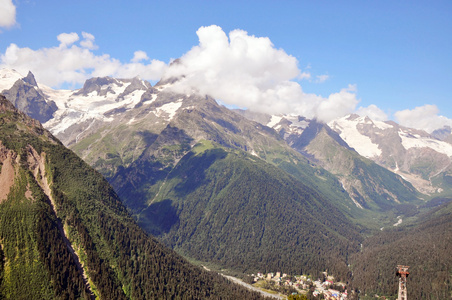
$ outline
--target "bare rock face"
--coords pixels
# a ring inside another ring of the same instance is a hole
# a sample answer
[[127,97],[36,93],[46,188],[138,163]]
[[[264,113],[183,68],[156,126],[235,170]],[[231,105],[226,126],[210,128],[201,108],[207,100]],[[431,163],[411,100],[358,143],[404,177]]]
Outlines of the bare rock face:
[[14,169],[13,163],[16,157],[14,153],[5,148],[0,141],[0,167],[1,165],[0,174],[0,203],[6,199],[9,192],[14,183],[15,171],[15,167]]
[[109,77],[97,77],[87,80],[82,88],[73,95],[80,95],[87,96],[91,93],[96,91],[98,95],[103,96],[107,94],[108,93],[114,93],[113,89],[113,85],[122,86],[123,84],[119,81],[116,79]]
[[58,109],[54,101],[47,101],[45,94],[40,90],[32,73],[30,71],[25,78],[17,80],[11,88],[2,92],[2,93],[17,109],[31,117],[43,123],[49,120],[53,117],[54,112]]
[[444,141],[448,139],[450,140],[450,138],[452,134],[452,129],[451,127],[446,125],[443,128],[437,129],[431,133],[431,134],[439,140]]
[[120,101],[131,94],[135,91],[139,90],[143,90],[147,91],[148,90],[152,90],[152,87],[150,83],[142,80],[137,77],[134,77],[136,78],[125,80],[124,79],[121,81],[130,82],[130,86],[129,84],[124,91],[120,94],[119,95],[117,101]]

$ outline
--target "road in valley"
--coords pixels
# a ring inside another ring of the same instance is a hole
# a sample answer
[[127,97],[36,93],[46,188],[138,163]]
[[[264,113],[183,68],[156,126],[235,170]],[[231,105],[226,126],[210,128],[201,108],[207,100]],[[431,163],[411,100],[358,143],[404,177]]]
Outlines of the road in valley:
[[269,293],[261,290],[251,285],[246,283],[239,279],[234,277],[221,274],[221,275],[225,277],[231,281],[238,284],[243,286],[251,290],[256,291],[262,294],[267,297],[271,297],[277,299],[286,299],[286,297],[280,295],[274,294]]

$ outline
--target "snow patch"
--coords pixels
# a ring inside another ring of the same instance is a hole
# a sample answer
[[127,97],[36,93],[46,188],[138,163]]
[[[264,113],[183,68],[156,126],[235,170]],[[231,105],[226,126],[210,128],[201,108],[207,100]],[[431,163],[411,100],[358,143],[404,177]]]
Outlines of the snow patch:
[[304,119],[300,120],[298,115],[288,115],[284,117],[291,122],[290,127],[294,127],[304,129],[309,125],[309,122]]
[[382,130],[390,129],[394,126],[381,121],[373,121],[374,126]]
[[341,137],[349,146],[353,148],[361,155],[368,158],[371,158],[380,156],[382,152],[378,145],[372,142],[371,138],[367,136],[360,133],[357,127],[357,124],[368,123],[364,117],[357,118],[353,120],[347,119],[349,117],[344,117],[333,121],[328,124],[332,129],[339,133]]
[[7,90],[11,88],[17,80],[24,78],[21,74],[16,71],[12,69],[11,69],[4,68],[0,69],[0,92],[4,91],[2,90]]
[[272,115],[271,118],[270,122],[268,122],[266,126],[270,127],[271,128],[272,128],[277,124],[280,122],[283,117],[281,116]]
[[395,162],[396,164],[396,166],[394,170],[392,171],[395,173],[397,173],[399,171],[399,167],[397,161]]
[[403,147],[407,150],[411,148],[430,148],[437,152],[445,154],[452,158],[452,145],[446,142],[427,137],[423,137],[417,134],[412,134],[400,129],[399,131],[399,135],[401,138]]
[[158,95],[156,94],[152,94],[151,99],[150,99],[143,101],[143,103],[148,104],[149,104],[153,102],[157,99]]
[[134,117],[128,121],[127,124],[127,125],[131,125],[132,124],[136,121],[135,117]]
[[171,121],[175,115],[178,109],[182,106],[183,100],[182,98],[174,102],[168,103],[163,105],[160,107],[156,108],[156,115],[159,117],[164,117],[165,113],[167,115],[165,119],[167,121]]

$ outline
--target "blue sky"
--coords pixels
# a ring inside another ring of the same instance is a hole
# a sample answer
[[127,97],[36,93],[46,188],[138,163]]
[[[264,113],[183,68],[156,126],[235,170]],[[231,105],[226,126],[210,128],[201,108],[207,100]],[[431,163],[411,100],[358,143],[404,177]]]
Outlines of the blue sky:
[[[182,57],[201,44],[197,32],[203,26],[218,25],[226,35],[236,29],[244,30],[249,37],[268,37],[274,50],[282,50],[287,56],[295,58],[298,74],[289,73],[266,80],[282,80],[284,86],[295,81],[302,89],[301,95],[308,95],[307,101],[337,101],[330,95],[346,90],[343,95],[348,106],[344,111],[377,106],[379,110],[374,109],[375,117],[395,119],[408,126],[415,124],[452,124],[452,29],[452,1],[134,1],[51,1],[13,0],[16,20],[8,24],[0,24],[0,67],[14,67],[23,73],[27,65],[35,73],[37,80],[58,87],[79,87],[87,76],[101,74],[115,76],[129,74],[135,69],[140,77],[156,82],[172,59]],[[104,55],[104,61],[88,64],[76,74],[66,70],[64,74],[51,72],[49,68],[59,68],[59,64],[34,62],[32,57],[38,57],[41,61],[55,55],[54,62],[61,58],[55,54],[36,55],[38,51],[58,48],[63,40],[68,49],[75,45],[81,50],[90,51],[93,60]],[[31,54],[14,61],[11,44],[16,44],[15,52],[29,48]],[[2,7],[10,6],[11,0],[0,0],[0,19],[6,20],[2,15]],[[99,64],[116,64],[109,75],[105,67],[101,72]],[[62,33],[75,33],[79,37],[68,36],[57,38]],[[260,106],[270,106],[270,98],[260,102]],[[143,66],[129,65],[136,52],[140,51],[133,61]],[[217,97],[228,99],[229,94],[219,93]],[[274,54],[273,59],[279,60],[282,56]],[[207,92],[211,92],[211,88],[201,87]],[[260,94],[256,94],[256,101],[260,101]],[[328,105],[328,109],[335,109],[335,105]],[[293,105],[285,105],[290,109],[295,109]],[[221,78],[216,78],[215,83],[221,82]],[[208,34],[220,34],[211,30]],[[149,65],[154,61],[152,71]],[[45,71],[42,65],[49,66]],[[278,68],[267,71],[275,72]]]

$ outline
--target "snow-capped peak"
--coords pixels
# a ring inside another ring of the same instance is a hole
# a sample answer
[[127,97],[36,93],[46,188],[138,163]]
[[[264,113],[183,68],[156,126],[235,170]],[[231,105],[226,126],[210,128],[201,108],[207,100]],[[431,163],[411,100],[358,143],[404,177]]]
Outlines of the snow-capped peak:
[[13,69],[3,68],[1,69],[0,70],[0,92],[11,88],[17,80],[24,78],[24,76],[15,70]]
[[452,158],[452,145],[446,142],[441,141],[437,139],[425,132],[418,130],[402,127],[392,122],[388,122],[374,121],[367,117],[363,117],[356,115],[350,115],[331,121],[328,125],[334,130],[339,133],[342,139],[344,140],[359,153],[367,158],[378,157],[382,153],[379,144],[384,143],[388,136],[385,131],[389,129],[392,135],[398,135],[401,144],[405,150],[416,148],[429,148],[439,153],[445,154]]
[[380,156],[382,152],[378,144],[373,142],[370,136],[363,134],[361,126],[365,125],[380,129],[387,129],[389,125],[383,122],[377,122],[378,125],[368,117],[363,117],[356,115],[349,115],[344,117],[334,120],[328,123],[331,129],[337,132],[340,136],[348,145],[356,150],[360,154],[365,157],[370,158],[376,157]]
[[401,138],[403,147],[407,150],[413,148],[429,148],[439,153],[445,154],[450,157],[452,157],[452,145],[446,142],[437,139],[432,137],[424,136],[418,135],[420,134],[413,133],[406,129],[400,128],[399,131],[399,135]]
[[143,95],[151,85],[147,85],[143,81],[137,78],[129,79],[117,79],[109,77],[87,79],[82,89],[74,91],[56,91],[49,88],[43,88],[50,99],[55,101],[59,109],[55,114],[54,119],[45,124],[54,134],[58,134],[73,125],[82,122],[93,119],[105,121],[107,122],[113,120],[106,114],[120,108],[127,110],[132,108],[139,103]]

